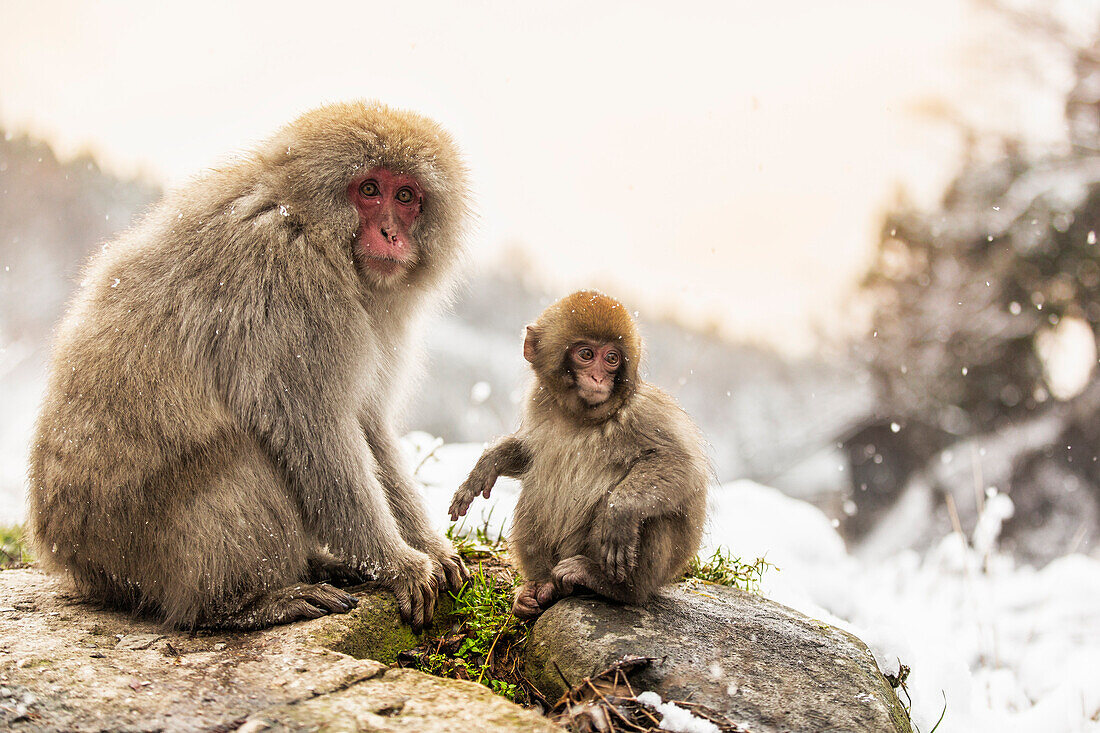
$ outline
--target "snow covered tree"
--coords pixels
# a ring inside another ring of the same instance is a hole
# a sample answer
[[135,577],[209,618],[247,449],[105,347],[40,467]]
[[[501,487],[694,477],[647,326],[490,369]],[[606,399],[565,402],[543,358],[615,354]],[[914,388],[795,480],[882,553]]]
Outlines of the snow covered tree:
[[[1037,559],[1072,548],[1062,547],[1070,535],[1100,536],[1100,469],[1097,460],[1100,417],[1100,381],[1096,380],[1097,340],[1100,335],[1100,40],[1076,52],[1076,81],[1065,102],[1068,145],[1061,151],[1030,155],[1023,144],[1007,141],[997,161],[967,161],[935,211],[920,211],[902,201],[885,218],[875,259],[861,286],[874,308],[871,330],[858,349],[873,377],[879,402],[878,424],[892,429],[864,430],[846,443],[853,470],[853,497],[859,510],[854,533],[869,522],[864,513],[888,506],[907,478],[944,447],[959,439],[978,437],[973,446],[1015,440],[1020,444],[1007,453],[1007,487],[1019,509],[1005,532],[1034,533],[1034,540],[1019,539],[1024,554]],[[959,486],[935,484],[938,492],[973,495],[973,477],[959,475]],[[1027,430],[1040,421],[1055,426],[1051,432]]]
[[930,213],[902,209],[888,215],[875,262],[863,285],[875,304],[872,333],[865,352],[885,410],[904,419],[918,419],[958,435],[986,432],[1037,414],[1058,400],[1071,397],[1084,386],[1083,379],[1071,380],[1062,352],[1074,348],[1087,356],[1096,352],[1088,341],[1100,332],[1100,156],[1090,153],[1028,162],[1012,151],[1002,161],[965,170],[946,195],[941,210]]

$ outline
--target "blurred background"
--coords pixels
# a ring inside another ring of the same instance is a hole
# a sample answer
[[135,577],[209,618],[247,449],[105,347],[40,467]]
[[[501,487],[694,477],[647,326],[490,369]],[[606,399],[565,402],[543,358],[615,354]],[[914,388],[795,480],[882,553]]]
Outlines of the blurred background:
[[[637,315],[648,347],[644,374],[677,397],[707,434],[718,474],[717,507],[770,507],[762,542],[785,567],[790,604],[851,623],[865,637],[907,642],[922,730],[935,724],[943,689],[949,730],[1077,730],[1100,719],[1100,617],[1100,461],[1100,383],[1096,375],[1100,297],[1100,0],[876,0],[691,3],[512,3],[318,4],[306,15],[293,3],[0,2],[0,525],[22,521],[27,444],[44,383],[50,337],[87,256],[173,186],[240,153],[301,112],[329,101],[366,96],[423,112],[447,126],[465,150],[479,200],[468,282],[424,337],[430,359],[407,415],[407,426],[455,443],[485,442],[514,429],[527,373],[521,355],[522,326],[572,288],[598,287],[624,300]],[[844,543],[839,557],[803,538],[802,556],[781,555],[803,501],[815,505]],[[761,503],[729,482],[746,478],[785,493]]]
[[[613,293],[638,312],[648,345],[647,373],[696,416],[711,443],[720,480],[751,478],[817,504],[837,522],[848,543],[880,551],[929,543],[957,524],[973,524],[990,486],[1010,494],[1018,508],[1002,538],[1015,553],[1040,563],[1071,551],[1093,552],[1100,521],[1095,333],[1100,323],[1100,116],[1100,53],[1096,2],[1010,3],[1006,0],[814,3],[703,3],[672,13],[659,4],[569,4],[548,11],[508,3],[428,4],[397,11],[334,2],[304,17],[288,4],[0,3],[0,522],[20,519],[27,439],[40,393],[51,333],[87,255],[172,186],[235,155],[305,109],[339,98],[373,97],[428,113],[449,127],[465,148],[479,197],[470,281],[425,339],[431,358],[407,421],[450,442],[486,441],[513,428],[526,375],[519,348],[522,325],[569,288],[596,286]],[[874,531],[891,512],[900,514],[884,533]]]

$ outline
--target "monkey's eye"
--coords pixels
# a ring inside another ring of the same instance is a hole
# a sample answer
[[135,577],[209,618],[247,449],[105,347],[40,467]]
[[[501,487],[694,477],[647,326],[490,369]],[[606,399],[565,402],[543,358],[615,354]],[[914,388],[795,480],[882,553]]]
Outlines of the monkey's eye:
[[609,351],[604,357],[605,362],[612,367],[617,367],[619,364],[621,359],[620,354],[616,351]]
[[589,347],[583,347],[577,350],[576,355],[579,360],[583,362],[588,362],[593,360],[595,355],[593,349]]
[[359,191],[362,196],[367,197],[377,197],[380,193],[379,187],[376,181],[370,180],[366,180],[360,186]]
[[404,187],[397,191],[395,198],[398,202],[404,204],[409,204],[413,202],[415,198],[415,195],[412,189],[408,187]]

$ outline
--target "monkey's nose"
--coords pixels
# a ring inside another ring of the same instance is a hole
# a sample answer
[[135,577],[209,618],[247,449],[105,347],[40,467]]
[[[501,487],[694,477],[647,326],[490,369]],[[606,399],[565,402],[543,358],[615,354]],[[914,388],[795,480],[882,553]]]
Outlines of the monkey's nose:
[[386,228],[382,227],[380,230],[383,237],[392,243],[397,241],[397,235],[392,235],[387,232]]

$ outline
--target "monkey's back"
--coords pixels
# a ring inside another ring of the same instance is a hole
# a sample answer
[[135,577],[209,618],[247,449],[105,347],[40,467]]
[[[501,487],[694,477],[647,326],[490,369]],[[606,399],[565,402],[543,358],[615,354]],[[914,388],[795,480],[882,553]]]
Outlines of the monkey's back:
[[510,546],[527,580],[546,581],[557,562],[580,553],[601,562],[593,535],[595,520],[614,488],[626,477],[634,463],[648,451],[670,448],[689,456],[676,487],[685,510],[662,518],[654,525],[653,542],[641,551],[655,556],[639,558],[649,571],[658,565],[656,586],[673,579],[699,548],[710,470],[702,439],[691,420],[667,394],[650,384],[641,381],[632,400],[617,415],[603,423],[578,428],[568,417],[540,403],[536,392],[529,398],[519,435],[531,448],[532,462],[521,478],[522,489],[513,519]]
[[[450,562],[451,551],[421,516],[422,508],[401,501],[395,517],[379,483],[383,473],[407,496],[405,478],[366,459],[368,450],[394,455],[391,412],[416,350],[406,348],[418,315],[448,291],[464,248],[467,190],[465,163],[447,133],[422,116],[359,100],[321,108],[303,115],[254,148],[164,197],[139,224],[94,254],[56,337],[45,399],[37,423],[29,461],[28,521],[39,559],[50,568],[68,570],[81,588],[105,601],[158,610],[172,624],[255,623],[301,613],[304,597],[278,593],[306,579],[310,559],[325,560],[322,546],[341,551],[340,561],[390,563],[416,587],[429,587],[431,562]],[[426,203],[417,216],[415,258],[387,281],[360,261],[359,238],[364,226],[349,195],[376,166],[414,177]],[[414,548],[386,518],[407,523],[422,545]],[[266,611],[252,618],[251,603]]]
[[[265,300],[287,302],[296,274],[292,267],[261,267],[258,260],[290,259],[302,244],[273,224],[284,219],[277,208],[250,197],[238,179],[247,179],[252,172],[246,162],[233,171],[213,173],[163,200],[136,226],[94,254],[85,268],[80,288],[57,331],[44,402],[37,422],[29,460],[28,518],[38,557],[49,568],[70,571],[79,585],[95,595],[129,604],[130,590],[114,586],[113,577],[132,585],[147,571],[150,546],[167,546],[166,519],[219,488],[203,478],[208,465],[225,465],[236,456],[254,456],[256,465],[237,479],[271,483],[280,479],[265,467],[255,439],[245,433],[229,408],[236,373],[262,381],[268,366],[253,358],[262,339],[281,337],[265,324]],[[241,272],[283,272],[282,281],[247,282]],[[355,318],[341,317],[350,339],[360,334]],[[195,535],[212,539],[213,528],[195,527]],[[333,297],[317,306],[336,310],[342,305]],[[238,267],[245,257],[253,260],[249,268]],[[358,306],[343,304],[350,316]]]
[[[181,265],[171,262],[178,249],[167,220],[167,202],[163,202],[145,220],[94,255],[84,270],[82,283],[56,334],[44,402],[36,424],[29,462],[28,518],[40,560],[49,568],[73,570],[79,583],[89,585],[81,575],[92,565],[112,568],[118,574],[141,556],[150,517],[162,516],[177,497],[150,495],[147,477],[171,473],[181,461],[194,460],[204,447],[218,442],[230,423],[215,390],[212,370],[194,368],[194,323],[204,315],[182,304],[195,302],[185,290],[203,285],[181,276]],[[191,261],[202,257],[200,244]]]

